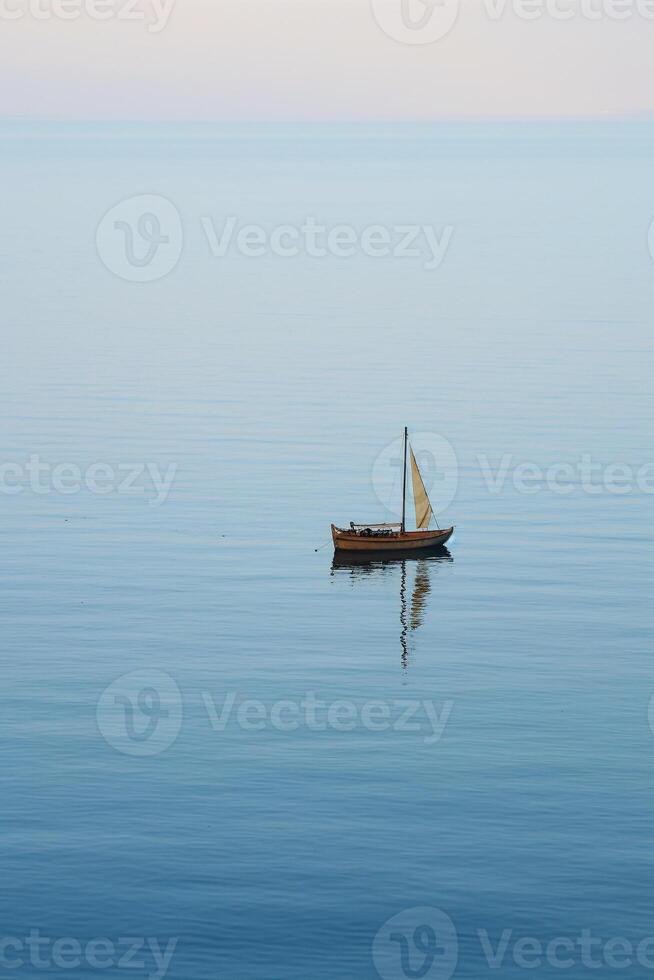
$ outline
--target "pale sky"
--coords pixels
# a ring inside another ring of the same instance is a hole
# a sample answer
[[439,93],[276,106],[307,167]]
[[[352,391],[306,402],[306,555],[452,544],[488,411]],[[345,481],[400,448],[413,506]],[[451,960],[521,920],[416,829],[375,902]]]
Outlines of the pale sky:
[[[606,117],[654,114],[654,0],[461,0],[456,23],[457,0],[444,0],[430,12],[423,0],[138,0],[139,8],[132,11],[133,0],[0,0],[0,117],[13,119],[296,120]],[[524,15],[537,10],[542,6],[538,19],[526,20]],[[402,2],[410,25],[402,22]],[[427,32],[445,35],[432,41]]]

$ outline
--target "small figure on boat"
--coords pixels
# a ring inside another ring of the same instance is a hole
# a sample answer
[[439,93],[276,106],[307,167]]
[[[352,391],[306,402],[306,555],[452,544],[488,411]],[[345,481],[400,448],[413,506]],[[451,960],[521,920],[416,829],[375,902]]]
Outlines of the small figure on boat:
[[[433,549],[444,545],[452,536],[454,528],[430,530],[429,526],[432,520],[437,524],[412,448],[408,445],[408,431],[405,426],[404,437],[402,519],[400,523],[371,524],[358,524],[351,522],[348,530],[331,525],[333,542],[336,550],[351,551],[411,551]],[[407,448],[410,453],[412,479],[417,531],[406,531]]]

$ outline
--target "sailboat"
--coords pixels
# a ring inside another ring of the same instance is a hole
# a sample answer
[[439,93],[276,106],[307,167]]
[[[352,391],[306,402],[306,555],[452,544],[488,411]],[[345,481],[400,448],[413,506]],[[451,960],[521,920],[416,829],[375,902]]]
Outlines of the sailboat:
[[[371,524],[356,524],[351,521],[349,529],[339,528],[332,524],[331,528],[334,547],[336,551],[410,553],[438,548],[446,543],[452,536],[454,528],[430,530],[429,526],[434,516],[432,508],[412,449],[408,442],[408,431],[405,426],[404,433],[402,519],[400,523]],[[411,470],[417,531],[406,531],[407,449],[410,453]]]

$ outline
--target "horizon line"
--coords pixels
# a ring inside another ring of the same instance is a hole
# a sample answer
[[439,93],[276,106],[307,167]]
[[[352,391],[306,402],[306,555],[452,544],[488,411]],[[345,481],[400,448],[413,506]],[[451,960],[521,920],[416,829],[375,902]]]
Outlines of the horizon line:
[[390,118],[356,117],[315,119],[301,118],[196,118],[118,118],[24,117],[0,116],[0,125],[13,124],[44,125],[142,125],[263,126],[279,126],[286,125],[309,126],[344,125],[375,125],[379,126],[465,124],[536,124],[555,123],[566,124],[616,122],[654,122],[654,112],[620,114],[604,114],[569,116],[552,115],[532,116],[499,115],[495,116],[445,116],[430,118]]

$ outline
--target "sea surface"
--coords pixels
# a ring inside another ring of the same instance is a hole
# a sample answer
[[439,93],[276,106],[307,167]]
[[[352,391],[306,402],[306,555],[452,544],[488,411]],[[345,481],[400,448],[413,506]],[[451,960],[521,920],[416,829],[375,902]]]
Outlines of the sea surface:
[[[3,183],[0,528],[0,620],[2,624],[0,977],[330,980],[648,976],[654,967],[652,903],[654,775],[652,628],[652,313],[654,266],[647,239],[654,212],[654,130],[643,123],[276,127],[9,125],[0,126],[0,167]],[[418,562],[334,562],[329,525],[397,520],[401,491],[400,436],[407,425],[441,526],[456,526],[447,551]],[[426,225],[446,248],[436,268],[422,236],[410,255],[371,253]],[[256,229],[218,255],[211,251],[228,220]],[[325,250],[301,237],[312,222],[343,233]]]

